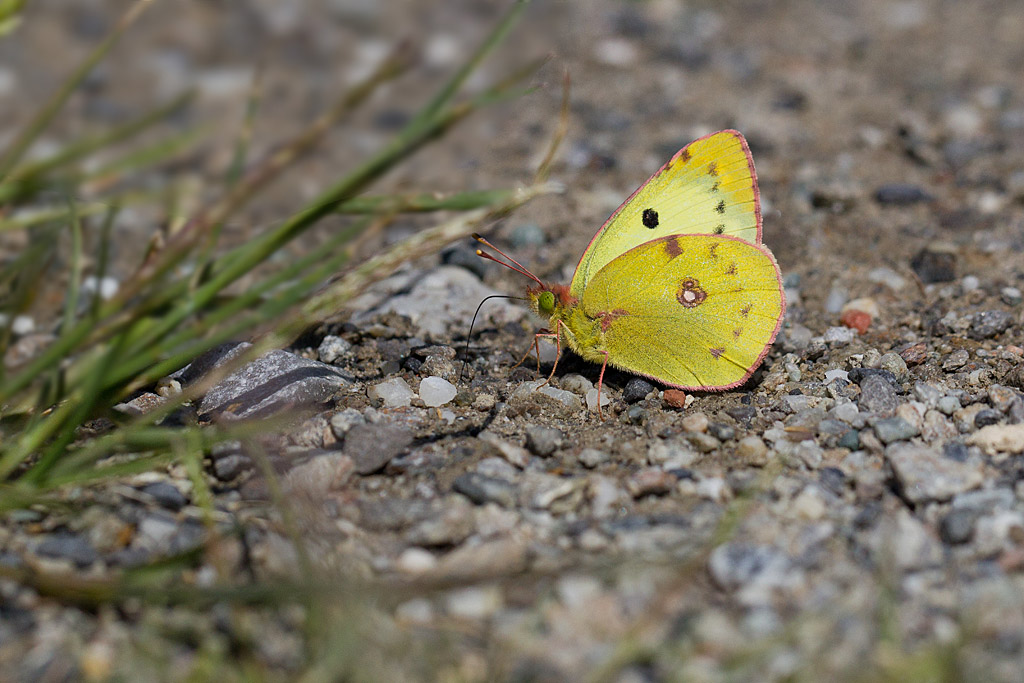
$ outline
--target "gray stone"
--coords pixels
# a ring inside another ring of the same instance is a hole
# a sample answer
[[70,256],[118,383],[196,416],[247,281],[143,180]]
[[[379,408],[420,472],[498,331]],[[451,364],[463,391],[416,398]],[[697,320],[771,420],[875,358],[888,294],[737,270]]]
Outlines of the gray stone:
[[35,554],[44,557],[68,560],[80,568],[86,568],[98,559],[98,553],[84,536],[68,533],[58,533],[43,540],[35,547]]
[[352,380],[330,365],[306,359],[282,350],[274,350],[237,370],[212,388],[201,401],[198,411],[200,415],[231,415],[237,418],[265,417],[287,410],[318,405],[327,401],[343,386],[350,384]]
[[453,490],[464,495],[476,504],[481,505],[491,502],[495,503],[503,507],[510,508],[515,505],[517,495],[515,487],[503,479],[485,476],[475,472],[467,472],[456,478],[452,484]]
[[889,444],[894,442],[908,439],[919,434],[919,429],[914,425],[900,417],[878,419],[873,426],[875,433],[884,444]]
[[976,510],[965,509],[955,509],[946,514],[940,522],[939,527],[940,538],[947,544],[964,544],[971,540],[974,532],[974,527],[978,514]]
[[994,337],[1008,329],[1014,322],[1013,314],[1000,310],[991,310],[976,313],[972,316],[969,331],[969,335],[972,339],[981,340]]
[[533,454],[543,457],[551,456],[555,451],[562,447],[565,441],[565,436],[560,430],[549,427],[537,425],[531,425],[526,428],[526,446]]
[[252,469],[253,465],[251,458],[247,455],[239,453],[233,453],[217,458],[213,461],[213,468],[215,476],[222,481],[229,481],[235,478],[247,470]]
[[161,506],[173,511],[179,510],[187,504],[187,498],[180,492],[178,488],[166,482],[154,482],[143,487],[140,491],[150,496]]
[[970,459],[964,463],[942,456],[939,451],[929,447],[910,443],[895,443],[886,448],[885,456],[900,484],[904,496],[914,504],[932,501],[946,501],[963,492],[978,487],[985,479],[980,463]]
[[381,469],[393,458],[404,452],[413,441],[413,434],[410,429],[402,425],[386,423],[362,424],[353,426],[346,435],[343,449],[344,453],[354,460],[356,472],[363,475],[372,473]]
[[892,385],[879,375],[868,375],[861,383],[861,395],[858,402],[861,409],[883,416],[891,416],[895,412],[898,402],[896,393]]
[[586,448],[581,450],[578,456],[580,463],[589,468],[593,468],[610,461],[610,455],[605,451],[592,448]]
[[640,378],[633,378],[628,381],[623,389],[623,400],[629,404],[635,403],[643,399],[656,388],[649,382]]

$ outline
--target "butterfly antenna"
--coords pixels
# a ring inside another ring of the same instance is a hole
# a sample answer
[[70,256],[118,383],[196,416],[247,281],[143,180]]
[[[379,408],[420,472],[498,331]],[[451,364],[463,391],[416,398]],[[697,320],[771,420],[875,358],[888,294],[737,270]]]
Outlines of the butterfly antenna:
[[472,237],[477,241],[492,249],[509,262],[509,263],[500,260],[488,253],[478,249],[476,252],[478,256],[492,261],[506,267],[527,277],[534,281],[539,285],[543,286],[543,282],[524,266],[509,256],[497,247],[475,232]]
[[461,384],[467,361],[470,344],[473,328],[478,315],[484,303],[490,299],[501,298],[519,300],[524,300],[526,298],[507,295],[489,295],[480,302],[473,316],[469,332],[467,336],[463,352],[463,361],[458,380],[458,384]]

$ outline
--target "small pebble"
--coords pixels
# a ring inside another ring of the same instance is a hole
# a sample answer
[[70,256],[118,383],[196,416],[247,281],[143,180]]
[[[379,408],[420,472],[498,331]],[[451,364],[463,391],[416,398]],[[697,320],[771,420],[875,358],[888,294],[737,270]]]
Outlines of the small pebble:
[[565,441],[565,435],[559,430],[554,428],[536,425],[531,425],[526,428],[526,446],[533,454],[543,457],[550,457],[557,449],[561,448]]
[[610,455],[605,451],[593,448],[585,448],[578,454],[578,460],[586,467],[591,469],[610,461]]
[[340,337],[332,335],[327,335],[320,344],[317,351],[318,357],[320,361],[328,364],[333,363],[338,359],[345,355],[352,347],[351,343]]
[[908,366],[904,359],[897,353],[890,352],[882,355],[878,365],[880,369],[891,371],[898,379],[902,377],[908,372]]
[[912,366],[919,365],[927,359],[927,345],[923,342],[919,342],[906,347],[899,352],[900,356],[908,366]]
[[856,333],[853,329],[846,327],[837,327],[828,327],[823,337],[824,341],[829,344],[847,344],[853,341],[856,337]]
[[737,445],[737,454],[739,457],[753,465],[760,466],[767,464],[767,460],[768,449],[763,440],[757,436],[751,435],[740,439]]
[[874,430],[879,439],[885,444],[908,439],[919,434],[919,429],[905,419],[897,417],[879,419],[874,425]]
[[702,411],[685,416],[681,421],[681,425],[684,430],[688,432],[706,432],[708,428],[709,422],[708,418]]
[[955,250],[937,245],[933,245],[918,252],[911,260],[911,267],[924,284],[943,282],[953,282],[956,278],[957,256]]
[[921,187],[907,183],[890,183],[879,187],[876,191],[874,197],[879,204],[895,206],[904,206],[933,200],[933,196]]
[[383,403],[384,407],[393,408],[410,406],[415,394],[404,379],[396,376],[371,386],[367,393],[369,398],[379,400]]
[[668,389],[663,392],[663,400],[670,406],[681,409],[686,407],[688,399],[690,398],[685,392],[675,389]]
[[424,378],[420,383],[419,390],[420,398],[427,407],[436,407],[445,405],[455,398],[458,389],[450,382],[440,377],[434,376]]
[[654,386],[649,382],[640,378],[633,378],[628,381],[623,389],[623,400],[630,405],[643,399],[654,390]]

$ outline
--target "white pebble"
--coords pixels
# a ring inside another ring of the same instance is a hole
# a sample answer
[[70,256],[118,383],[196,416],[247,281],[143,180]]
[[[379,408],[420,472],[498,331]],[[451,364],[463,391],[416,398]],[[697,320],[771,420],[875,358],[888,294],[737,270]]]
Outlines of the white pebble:
[[119,288],[119,284],[118,280],[110,276],[106,276],[100,279],[95,276],[88,276],[82,280],[81,290],[87,297],[91,297],[98,292],[101,299],[107,300],[114,296]]
[[420,397],[427,407],[435,407],[444,405],[450,402],[457,395],[457,388],[451,383],[440,377],[433,376],[422,379],[419,388]]
[[34,319],[32,317],[25,315],[18,315],[13,320],[11,326],[11,330],[14,335],[21,336],[29,334],[35,331],[36,327]]
[[433,554],[423,548],[415,547],[410,547],[403,551],[396,560],[396,568],[400,571],[410,574],[420,574],[433,569],[437,564],[437,559]]
[[397,377],[388,379],[370,387],[367,393],[371,399],[378,399],[382,401],[385,407],[398,407],[409,406],[415,394],[406,382],[401,377]]

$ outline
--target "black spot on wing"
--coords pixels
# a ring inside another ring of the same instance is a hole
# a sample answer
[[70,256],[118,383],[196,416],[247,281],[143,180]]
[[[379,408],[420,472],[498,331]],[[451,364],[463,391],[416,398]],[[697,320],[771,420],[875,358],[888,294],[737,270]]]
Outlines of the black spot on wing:
[[658,212],[652,208],[646,208],[642,214],[642,222],[644,226],[650,229],[655,229],[659,224],[659,219]]

